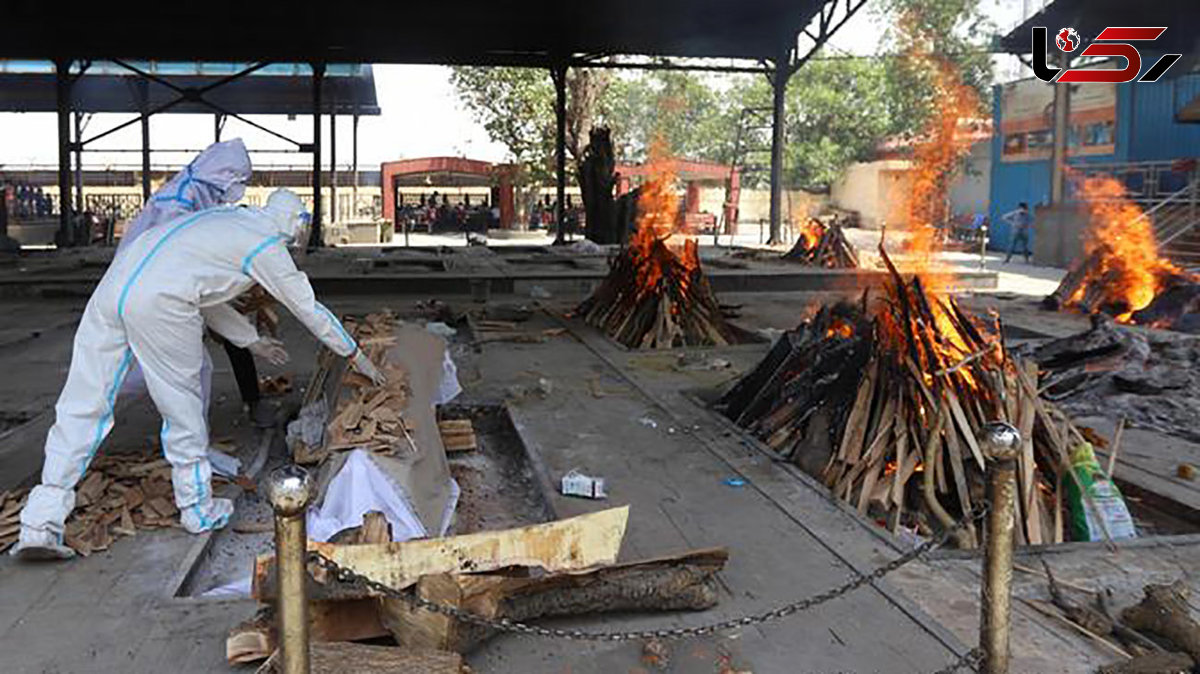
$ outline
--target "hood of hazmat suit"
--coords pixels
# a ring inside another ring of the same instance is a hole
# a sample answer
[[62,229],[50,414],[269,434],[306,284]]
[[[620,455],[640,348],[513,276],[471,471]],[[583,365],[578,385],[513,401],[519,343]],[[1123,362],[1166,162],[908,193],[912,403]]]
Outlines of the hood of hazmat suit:
[[227,141],[213,143],[153,194],[138,215],[128,223],[118,246],[118,254],[149,229],[173,220],[183,214],[239,201],[244,194],[245,184],[252,175],[251,161],[242,140],[237,138]]
[[304,245],[311,216],[307,211],[303,202],[298,195],[288,189],[277,189],[270,194],[263,210],[268,215],[280,234],[293,244]]

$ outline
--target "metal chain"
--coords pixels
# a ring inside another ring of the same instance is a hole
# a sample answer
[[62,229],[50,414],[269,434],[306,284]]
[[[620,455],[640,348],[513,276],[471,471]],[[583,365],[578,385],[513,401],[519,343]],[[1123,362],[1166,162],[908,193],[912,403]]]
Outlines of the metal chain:
[[[307,558],[309,562],[331,574],[340,583],[359,586],[375,593],[403,601],[411,606],[455,618],[463,622],[505,632],[544,637],[597,642],[615,642],[657,639],[681,639],[707,635],[726,630],[757,625],[781,619],[835,599],[876,580],[943,545],[963,527],[981,518],[987,512],[988,504],[981,503],[972,513],[941,533],[937,538],[928,540],[906,553],[866,574],[861,575],[837,587],[768,611],[693,627],[618,632],[612,631],[591,631],[542,627],[505,618],[494,619],[471,613],[456,607],[433,602],[409,592],[394,589],[343,567],[316,551],[310,551]],[[973,650],[943,672],[954,672],[971,661]]]

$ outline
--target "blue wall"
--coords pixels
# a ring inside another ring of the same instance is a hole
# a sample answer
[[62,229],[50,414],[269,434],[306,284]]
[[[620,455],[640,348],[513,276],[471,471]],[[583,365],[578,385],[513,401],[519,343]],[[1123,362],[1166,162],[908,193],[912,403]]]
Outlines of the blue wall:
[[[1151,161],[1200,157],[1200,124],[1182,124],[1175,121],[1175,112],[1200,94],[1200,74],[1190,74],[1153,83],[1130,83],[1117,85],[1115,144],[1115,154],[1070,158],[1070,164],[1121,161]],[[992,164],[989,215],[991,221],[990,248],[1007,251],[1011,236],[1010,227],[998,218],[1024,200],[1033,206],[1048,203],[1050,194],[1050,160],[1002,162],[1003,137],[999,130],[1001,126],[1001,86],[995,86],[993,93],[993,116],[995,132],[992,139]]]

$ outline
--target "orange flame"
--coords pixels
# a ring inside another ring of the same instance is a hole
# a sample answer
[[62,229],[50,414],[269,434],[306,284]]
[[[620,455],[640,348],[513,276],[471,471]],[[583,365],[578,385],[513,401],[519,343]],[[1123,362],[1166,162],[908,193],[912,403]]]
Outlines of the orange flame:
[[[651,143],[647,181],[642,185],[638,200],[637,229],[627,245],[637,265],[639,284],[643,292],[653,291],[663,275],[666,265],[679,264],[689,273],[700,267],[698,246],[680,216],[679,199],[675,189],[675,163],[669,157],[665,142],[659,139]],[[683,280],[685,291],[688,275]]]
[[814,218],[810,218],[801,225],[798,235],[803,242],[803,246],[805,250],[811,250],[816,247],[821,238],[825,232],[825,226],[818,220]]
[[1085,281],[1066,303],[1070,305],[1079,303],[1090,288],[1099,287],[1103,289],[1102,305],[1125,309],[1115,319],[1120,322],[1131,322],[1132,313],[1149,305],[1172,277],[1185,274],[1181,269],[1160,255],[1152,223],[1138,206],[1129,199],[1122,184],[1113,177],[1102,175],[1075,180],[1077,195],[1085,204],[1089,214],[1089,223],[1084,244],[1085,260],[1094,261]]
[[845,339],[854,336],[854,328],[852,324],[836,317],[826,332],[826,338],[836,337]]
[[[914,141],[911,173],[912,184],[902,211],[905,215],[904,227],[909,235],[905,247],[909,266],[929,295],[933,326],[900,325],[900,317],[890,315],[887,309],[881,310],[883,334],[895,344],[903,344],[910,333],[917,338],[927,338],[936,354],[943,361],[930,369],[952,365],[970,354],[970,349],[964,341],[943,297],[952,286],[953,276],[939,261],[937,256],[942,244],[940,233],[949,220],[949,189],[963,159],[976,139],[972,126],[977,123],[982,110],[978,92],[962,80],[961,73],[955,64],[932,49],[937,40],[918,28],[917,16],[909,14],[900,20],[901,39],[905,47],[901,57],[905,67],[916,72],[931,83],[934,103],[929,120]],[[963,371],[963,378],[971,387],[976,383]]]

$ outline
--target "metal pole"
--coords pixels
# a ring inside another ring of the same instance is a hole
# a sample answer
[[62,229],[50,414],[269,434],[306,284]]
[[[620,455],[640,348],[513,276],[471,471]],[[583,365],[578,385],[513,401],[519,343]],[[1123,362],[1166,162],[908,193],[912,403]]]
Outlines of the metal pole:
[[359,182],[358,159],[358,139],[359,117],[356,107],[356,111],[352,118],[352,195],[351,216],[352,218],[358,213],[358,192]]
[[776,245],[781,243],[782,216],[782,181],[783,153],[785,138],[785,110],[787,82],[791,75],[790,50],[784,50],[776,60],[774,74],[772,79],[773,99],[772,134],[770,177],[770,234],[767,245]]
[[1009,641],[1011,610],[1011,587],[1013,568],[1013,543],[1014,539],[1017,459],[1022,442],[1021,437],[1016,428],[1004,422],[990,422],[981,429],[979,439],[988,460],[988,501],[990,508],[988,513],[981,599],[980,645],[983,655],[983,673],[988,674],[1006,674],[1009,670]]
[[330,169],[331,185],[330,218],[331,223],[335,224],[339,222],[339,212],[337,192],[338,182],[337,157],[336,107],[336,99],[333,102],[333,111],[330,115]]
[[84,205],[82,167],[82,128],[83,112],[76,111],[74,114],[74,136],[75,146],[74,150],[75,160],[75,207],[80,213],[85,210]]
[[555,64],[550,71],[554,82],[556,98],[555,103],[556,125],[556,202],[555,216],[557,228],[554,244],[559,245],[565,243],[565,229],[566,225],[565,208],[565,194],[566,172],[565,166],[566,120],[566,78],[567,66],[563,64]]
[[58,177],[59,199],[59,230],[56,243],[61,246],[68,246],[74,244],[71,229],[71,210],[69,206],[71,187],[70,164],[70,124],[71,92],[72,84],[69,71],[71,60],[59,58],[56,62],[56,97],[58,121],[58,154],[59,164]]
[[[1054,119],[1053,150],[1051,168],[1052,172],[1051,203],[1057,205],[1061,203],[1064,197],[1064,190],[1066,159],[1066,154],[1068,146],[1068,129],[1070,98],[1070,84],[1054,84]],[[1061,57],[1063,70],[1069,68],[1070,56],[1064,51]]]
[[312,496],[312,482],[308,472],[299,466],[290,464],[273,470],[269,477],[268,494],[275,513],[275,530],[278,633],[282,674],[308,674],[310,670],[308,603],[306,592],[306,567],[307,545],[305,512]]
[[148,95],[148,82],[143,79],[138,81],[138,87],[139,103],[142,115],[141,119],[142,153],[142,174],[141,178],[143,197],[143,202],[148,202],[151,196],[150,153],[150,123]]
[[313,168],[312,183],[313,193],[312,226],[309,244],[309,248],[317,248],[323,245],[321,197],[322,182],[320,157],[321,153],[321,98],[323,81],[325,70],[325,64],[320,62],[312,63],[313,75],[312,83],[313,123]]

